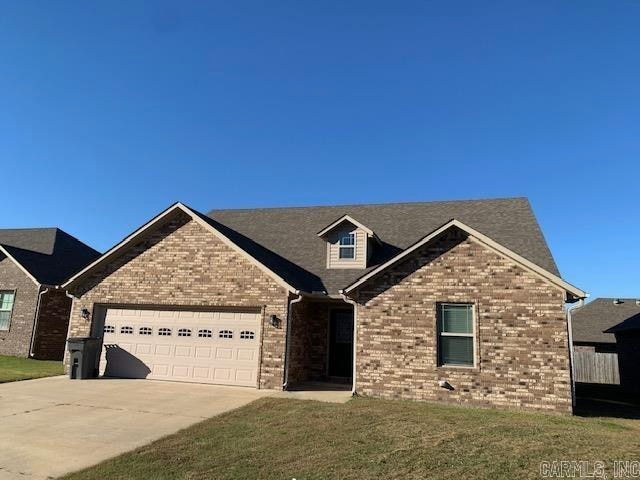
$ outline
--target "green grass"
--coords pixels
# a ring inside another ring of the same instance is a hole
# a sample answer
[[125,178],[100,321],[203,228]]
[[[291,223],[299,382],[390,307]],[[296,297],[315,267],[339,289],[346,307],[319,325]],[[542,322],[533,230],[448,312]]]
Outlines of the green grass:
[[24,358],[0,355],[0,383],[32,379],[37,378],[59,375],[63,374],[63,366],[61,361],[46,361]]
[[609,418],[586,418],[467,408],[403,401],[390,401],[359,398],[342,405],[273,398],[263,398],[242,408],[208,420],[151,444],[64,478],[68,480],[113,479],[167,480],[172,479],[379,479],[441,479],[464,478],[486,479],[539,478],[540,461],[579,460],[606,461],[610,470],[612,460],[638,460],[640,449],[640,421]]

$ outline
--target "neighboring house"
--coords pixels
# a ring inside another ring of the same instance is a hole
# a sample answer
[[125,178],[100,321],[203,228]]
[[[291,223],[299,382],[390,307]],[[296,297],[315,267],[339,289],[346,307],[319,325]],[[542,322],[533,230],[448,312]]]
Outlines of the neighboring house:
[[0,355],[29,356],[39,359],[61,360],[64,354],[71,301],[64,291],[57,288],[60,283],[98,257],[99,253],[58,228],[30,228],[26,229],[0,229]]
[[640,299],[597,298],[584,306],[576,309],[572,316],[572,323],[576,381],[586,383],[619,384],[626,390],[640,389],[640,316]]
[[291,388],[308,381],[344,382],[360,394],[382,397],[433,400],[561,412],[571,412],[570,358],[565,304],[587,296],[584,292],[563,281],[526,198],[494,200],[234,210],[215,210],[206,215],[178,203],[153,218],[63,285],[75,296],[69,335],[104,337],[100,368],[106,375],[214,383],[276,389]]

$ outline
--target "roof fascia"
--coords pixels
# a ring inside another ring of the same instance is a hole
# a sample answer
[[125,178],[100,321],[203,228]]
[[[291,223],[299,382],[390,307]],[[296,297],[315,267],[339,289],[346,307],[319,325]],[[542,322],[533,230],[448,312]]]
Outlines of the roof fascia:
[[354,219],[347,214],[346,214],[341,217],[317,233],[318,236],[321,237],[325,235],[343,222],[347,221],[366,232],[369,236],[375,237],[374,232],[363,224]]
[[586,298],[588,294],[565,281],[558,276],[537,265],[467,225],[455,219],[452,219],[394,257],[365,275],[347,287],[343,291],[347,294],[381,272],[385,270],[435,238],[445,231],[452,227],[456,227],[466,232],[475,240],[499,254],[510,259],[526,269],[536,274],[544,280],[550,283],[577,298]]
[[63,284],[62,288],[68,288],[96,267],[105,262],[117,253],[125,248],[133,241],[146,231],[165,218],[174,212],[178,210],[182,211],[203,227],[214,234],[226,245],[230,247],[242,255],[252,263],[270,276],[281,286],[294,294],[297,290],[274,272],[242,249],[214,227],[202,219],[195,211],[181,203],[177,202],[166,209],[129,235],[93,262],[77,273]]
[[124,247],[143,233],[152,226],[180,208],[179,204],[175,203],[154,217],[125,238],[88,265],[71,277],[64,283],[60,286],[63,288],[67,288],[97,266],[110,258]]
[[14,263],[17,267],[39,287],[42,285],[27,269],[8,252],[4,247],[5,246],[0,245],[0,252],[1,252]]

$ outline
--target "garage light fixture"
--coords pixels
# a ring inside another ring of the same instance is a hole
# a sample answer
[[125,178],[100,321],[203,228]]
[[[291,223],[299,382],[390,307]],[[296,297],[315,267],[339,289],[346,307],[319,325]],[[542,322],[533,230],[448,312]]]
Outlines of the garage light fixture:
[[269,316],[269,324],[274,327],[278,328],[280,324],[280,319],[274,314],[273,314]]
[[85,320],[88,320],[90,316],[90,312],[88,309],[84,308],[81,311],[81,318]]

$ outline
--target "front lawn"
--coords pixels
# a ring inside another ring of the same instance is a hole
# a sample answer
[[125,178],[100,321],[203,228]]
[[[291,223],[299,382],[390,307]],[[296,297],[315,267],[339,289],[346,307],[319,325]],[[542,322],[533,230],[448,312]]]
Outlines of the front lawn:
[[59,375],[63,374],[63,366],[61,361],[45,361],[9,356],[0,356],[0,383],[31,379]]
[[293,479],[361,479],[466,478],[485,479],[540,478],[540,461],[607,461],[607,473],[613,474],[611,462],[615,460],[640,460],[640,421],[606,418],[584,418],[456,407],[404,401],[391,401],[357,398],[345,404],[333,404],[275,398],[264,398],[232,412],[208,420],[146,446],[65,478],[70,480],[105,479]]

